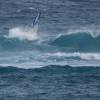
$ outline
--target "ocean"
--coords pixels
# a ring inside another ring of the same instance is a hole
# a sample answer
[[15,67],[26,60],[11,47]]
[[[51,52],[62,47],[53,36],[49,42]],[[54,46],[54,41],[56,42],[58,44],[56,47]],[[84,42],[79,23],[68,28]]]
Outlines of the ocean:
[[94,0],[36,0],[0,0],[0,100],[100,100],[100,42],[100,1]]

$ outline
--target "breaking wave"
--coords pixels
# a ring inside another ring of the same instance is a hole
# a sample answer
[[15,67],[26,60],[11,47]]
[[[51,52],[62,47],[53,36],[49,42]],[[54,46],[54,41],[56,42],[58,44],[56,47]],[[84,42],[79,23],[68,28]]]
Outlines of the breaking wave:
[[[46,48],[49,49],[54,47],[56,49],[63,50],[67,52],[100,52],[100,36],[94,37],[88,33],[83,32],[79,32],[71,34],[63,35],[63,34],[56,37],[56,36],[51,39],[50,35],[48,38],[47,36],[45,37],[40,35],[37,31],[38,30],[35,30],[31,28],[25,27],[27,28],[23,27],[25,28],[19,27],[15,27],[17,28],[13,28],[9,30],[9,34],[5,36],[1,37],[0,38],[0,49],[11,49],[16,48],[14,49],[18,48],[16,49],[20,48],[19,49],[21,48],[28,49],[32,48],[31,49],[38,45],[37,43],[40,43],[41,45],[41,47],[46,44],[47,47]],[[49,45],[50,48],[48,48]]]
[[84,52],[88,52],[92,51],[90,52],[98,51],[99,53],[100,49],[100,36],[94,37],[90,34],[85,32],[80,32],[76,33],[64,35],[61,35],[54,40],[54,41],[50,43],[51,45],[58,46],[60,49],[60,47],[64,47],[70,50]]
[[72,58],[77,58],[85,60],[100,60],[100,53],[82,53],[78,52],[68,53],[61,52],[58,52],[54,53],[50,53],[46,54],[50,57],[50,56],[55,57],[53,56],[57,57],[61,57]]

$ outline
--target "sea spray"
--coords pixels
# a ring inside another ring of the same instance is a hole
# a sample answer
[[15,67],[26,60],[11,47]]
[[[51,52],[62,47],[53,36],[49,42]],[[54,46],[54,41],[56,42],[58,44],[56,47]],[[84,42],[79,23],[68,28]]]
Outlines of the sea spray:
[[29,40],[34,40],[38,39],[38,35],[37,31],[34,30],[34,28],[24,27],[17,27],[9,29],[9,34],[6,36],[4,37],[11,38],[17,38],[21,40],[26,40],[24,39]]

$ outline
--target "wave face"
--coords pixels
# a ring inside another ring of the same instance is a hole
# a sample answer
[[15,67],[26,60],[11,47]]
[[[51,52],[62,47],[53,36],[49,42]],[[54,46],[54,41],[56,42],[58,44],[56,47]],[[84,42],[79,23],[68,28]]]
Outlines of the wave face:
[[0,50],[5,50],[3,51],[12,50],[10,51],[15,50],[28,49],[32,49],[34,45],[33,42],[25,40],[22,41],[18,39],[14,38],[10,39],[11,38],[0,37]]
[[67,48],[74,51],[87,52],[93,52],[100,51],[100,44],[99,40],[100,42],[100,37],[99,36],[97,37],[92,37],[90,34],[81,32],[82,33],[75,33],[68,35],[62,35],[53,41],[51,44],[56,46],[63,47]]

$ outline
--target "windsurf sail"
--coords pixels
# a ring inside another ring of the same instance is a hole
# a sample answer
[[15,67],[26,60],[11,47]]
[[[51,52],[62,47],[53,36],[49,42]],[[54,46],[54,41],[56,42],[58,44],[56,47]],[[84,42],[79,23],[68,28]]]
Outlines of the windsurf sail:
[[33,27],[37,25],[39,20],[40,14],[39,12],[36,18],[34,22],[33,20],[32,26],[33,24]]
[[35,19],[32,24],[33,30],[36,34],[38,30],[38,25],[40,14],[39,12],[37,16]]

